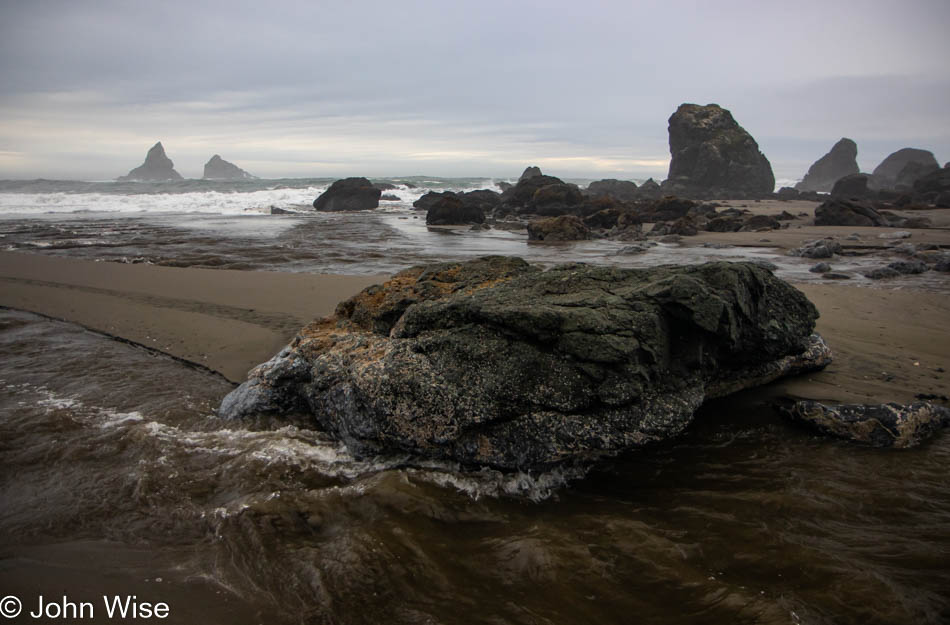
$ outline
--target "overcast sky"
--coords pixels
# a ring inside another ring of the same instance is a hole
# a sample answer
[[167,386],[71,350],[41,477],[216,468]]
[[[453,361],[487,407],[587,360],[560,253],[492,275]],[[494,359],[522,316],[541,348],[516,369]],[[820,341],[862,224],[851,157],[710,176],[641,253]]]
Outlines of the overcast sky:
[[779,179],[796,179],[842,135],[857,141],[861,168],[870,171],[886,154],[905,146],[932,150],[941,164],[950,159],[950,4],[947,0],[834,2],[684,1],[411,2],[407,0],[326,2],[0,0],[0,178],[111,179],[142,163],[147,149],[160,139],[182,176],[201,177],[203,165],[214,152],[259,176],[429,175],[516,176],[529,163],[559,177],[665,178],[668,165],[667,120],[681,102],[720,103],[755,137]]

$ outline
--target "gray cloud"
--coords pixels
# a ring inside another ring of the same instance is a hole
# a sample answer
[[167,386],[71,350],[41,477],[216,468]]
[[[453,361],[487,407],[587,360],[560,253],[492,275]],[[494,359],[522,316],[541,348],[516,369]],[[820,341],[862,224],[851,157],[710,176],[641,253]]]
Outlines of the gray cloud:
[[151,143],[161,138],[182,173],[196,175],[211,152],[257,168],[260,175],[410,174],[512,175],[527,161],[546,163],[560,175],[664,176],[667,119],[681,101],[721,103],[756,137],[781,178],[797,177],[841,135],[857,140],[863,165],[907,144],[933,149],[942,160],[950,156],[948,45],[944,35],[950,12],[946,2],[865,2],[856,7],[804,2],[786,5],[752,2],[465,2],[322,2],[3,2],[0,24],[0,176],[113,177],[135,166]]

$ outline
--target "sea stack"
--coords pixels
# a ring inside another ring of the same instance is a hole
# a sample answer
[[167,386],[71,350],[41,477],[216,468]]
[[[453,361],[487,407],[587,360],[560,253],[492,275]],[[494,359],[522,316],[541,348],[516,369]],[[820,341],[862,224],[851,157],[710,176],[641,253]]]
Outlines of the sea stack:
[[159,140],[148,152],[145,161],[142,165],[131,170],[128,175],[117,178],[118,181],[175,181],[184,179],[173,167],[173,162],[166,155],[162,144]]
[[203,179],[214,180],[251,180],[256,178],[256,177],[232,163],[221,158],[220,155],[215,154],[211,158],[205,165]]
[[663,184],[663,192],[700,198],[715,197],[752,197],[769,195],[774,191],[775,181],[771,166],[751,135],[737,123],[730,112],[716,104],[700,105],[686,103],[681,105],[669,119],[669,141],[671,156],[668,178]]
[[802,180],[794,186],[796,190],[803,191],[830,192],[838,180],[846,176],[858,174],[860,170],[856,161],[857,151],[857,144],[849,138],[842,138],[833,146],[829,152],[813,163]]
[[[914,181],[939,169],[939,165],[933,153],[926,150],[914,148],[903,148],[889,155],[873,170],[869,185],[872,189],[891,189],[896,187],[899,181],[912,186]],[[905,168],[917,170],[917,177],[908,176],[906,172],[901,175]]]

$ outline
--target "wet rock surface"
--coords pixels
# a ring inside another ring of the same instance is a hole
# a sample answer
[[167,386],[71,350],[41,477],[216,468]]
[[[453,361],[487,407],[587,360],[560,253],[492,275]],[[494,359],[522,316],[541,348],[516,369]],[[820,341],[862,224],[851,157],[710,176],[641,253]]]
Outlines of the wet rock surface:
[[370,210],[378,207],[382,191],[367,179],[362,177],[353,177],[335,181],[327,190],[314,200],[313,205],[315,209],[323,211],[339,211]]
[[816,401],[806,400],[777,406],[777,410],[787,418],[816,430],[823,434],[875,447],[907,448],[916,446],[931,438],[940,430],[950,424],[950,411],[945,407],[927,402],[917,402],[907,405],[892,403],[873,405],[856,404],[829,406]]
[[393,452],[510,469],[536,469],[567,462],[582,462],[677,435],[686,427],[701,402],[789,374],[822,368],[830,361],[830,351],[813,331],[817,310],[799,291],[752,263],[711,263],[693,266],[628,269],[571,264],[543,271],[515,257],[487,257],[471,261],[410,268],[340,304],[335,315],[307,325],[284,351],[251,372],[247,381],[223,400],[219,413],[232,419],[264,412],[308,412],[317,425],[361,455]]
[[671,159],[668,176],[663,186],[665,192],[692,197],[738,197],[771,195],[774,190],[775,180],[770,164],[751,135],[737,123],[730,112],[715,104],[706,105],[682,104],[669,119],[669,140]]

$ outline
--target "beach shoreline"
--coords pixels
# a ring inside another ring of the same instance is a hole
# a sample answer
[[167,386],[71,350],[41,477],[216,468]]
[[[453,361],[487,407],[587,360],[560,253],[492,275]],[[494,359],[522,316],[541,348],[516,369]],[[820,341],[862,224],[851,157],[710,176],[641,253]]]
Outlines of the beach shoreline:
[[[89,261],[14,252],[0,252],[0,306],[31,312],[64,321],[210,369],[235,384],[244,380],[248,370],[272,357],[308,322],[332,313],[337,303],[370,285],[382,282],[386,276],[354,276],[180,268]],[[950,298],[943,294],[907,289],[893,290],[836,284],[796,284],[820,310],[817,328],[835,353],[835,360],[825,371],[776,381],[758,391],[768,397],[785,395],[838,403],[911,402],[918,394],[939,396],[948,393],[947,372],[950,367],[950,338],[943,327],[950,314]]]

